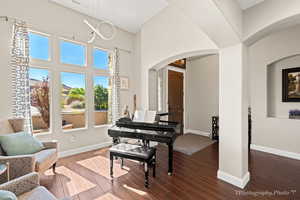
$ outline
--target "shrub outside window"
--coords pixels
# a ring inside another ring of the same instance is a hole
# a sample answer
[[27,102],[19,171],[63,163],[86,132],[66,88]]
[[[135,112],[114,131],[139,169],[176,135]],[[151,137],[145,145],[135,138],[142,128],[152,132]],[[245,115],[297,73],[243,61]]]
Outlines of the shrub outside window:
[[86,109],[85,100],[86,96],[85,95],[86,90],[85,83],[85,76],[84,74],[65,72],[61,72],[61,101],[62,127],[64,130],[82,128],[86,127],[86,118],[85,107]]
[[109,77],[105,76],[95,76],[94,79],[94,100],[95,106],[94,104],[95,112],[95,125],[97,126],[101,125],[109,123],[108,122],[108,110],[109,102],[108,104],[109,88]]

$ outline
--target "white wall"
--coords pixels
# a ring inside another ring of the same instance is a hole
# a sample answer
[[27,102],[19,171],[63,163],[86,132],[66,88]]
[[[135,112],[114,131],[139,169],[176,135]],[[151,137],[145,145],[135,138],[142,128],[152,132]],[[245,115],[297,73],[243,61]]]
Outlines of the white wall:
[[211,127],[212,125],[211,120],[212,116],[219,116],[219,60],[218,55],[210,55],[207,56],[190,60],[187,63],[185,80],[186,85],[185,100],[185,123],[186,121],[185,128],[187,129],[196,130],[211,133]]
[[234,46],[222,49],[220,51],[219,88],[220,92],[219,97],[219,118],[220,116],[219,125],[219,166],[218,177],[224,180],[232,180],[232,176],[236,177],[232,183],[236,182],[236,185],[243,188],[249,179],[248,166],[248,152],[247,109],[248,105],[247,82],[247,66],[245,62],[247,57],[246,54],[247,49],[242,43]]
[[[47,1],[33,0],[20,1],[16,0],[2,1],[0,11],[1,15],[6,15],[24,20],[29,24],[30,29],[36,30],[50,34],[56,38],[62,37],[70,39],[74,36],[76,41],[86,42],[90,35],[90,31],[83,22],[83,19],[89,19],[94,25],[98,21],[68,9],[58,6]],[[96,128],[93,127],[93,105],[89,103],[88,122],[88,129],[65,133],[61,129],[60,108],[59,103],[60,91],[59,93],[60,84],[58,66],[53,72],[53,94],[52,98],[53,102],[53,120],[54,124],[52,134],[43,135],[38,137],[44,140],[53,139],[58,139],[60,151],[64,151],[90,145],[97,145],[111,140],[107,135],[107,126]],[[131,53],[124,51],[120,52],[121,75],[129,77],[130,81],[130,90],[121,92],[121,104],[128,104],[132,107],[133,94],[139,94],[139,70],[137,67],[138,60],[134,59],[136,54],[135,49],[139,46],[135,40],[135,35],[129,33],[125,31],[118,29],[116,39],[109,41],[103,41],[97,37],[96,44],[97,46],[110,49],[117,47],[131,51]],[[9,56],[11,32],[9,28],[12,25],[1,20],[0,25],[1,36],[0,37],[1,68],[0,79],[0,86],[3,95],[0,100],[1,116],[6,118],[11,115],[11,97]],[[91,103],[93,99],[92,95],[88,95],[87,101]],[[86,86],[92,88],[91,82]],[[59,52],[54,52],[56,57]],[[91,77],[92,73],[87,75]]]
[[300,125],[298,120],[271,118],[267,118],[267,65],[286,57],[294,55],[300,54],[300,42],[299,38],[300,32],[300,26],[296,26],[271,35],[264,38],[249,47],[249,61],[251,92],[251,102],[253,123],[252,136],[252,144],[258,145],[296,153],[300,153],[299,145],[300,137],[299,133]]
[[194,54],[192,53],[199,54],[203,51],[204,52],[215,50],[217,50],[216,46],[199,27],[194,24],[174,6],[169,6],[144,24],[141,30],[141,87],[142,89],[141,94],[142,106],[146,109],[149,105],[148,76],[149,69],[158,65],[165,66],[177,59],[188,57],[187,55]]
[[180,9],[179,13],[182,13],[190,19],[188,20],[197,26],[209,36],[212,41],[220,48],[224,48],[232,45],[240,43],[240,38],[242,31],[242,12],[235,0],[206,0],[202,1],[196,0],[169,0],[173,6],[174,5]]
[[256,40],[261,38],[273,32],[273,33],[281,29],[292,25],[299,24],[300,10],[300,1],[296,0],[290,0],[286,1],[278,0],[265,0],[265,1],[255,6],[248,9],[243,12],[243,35],[244,40],[256,41]]
[[272,64],[267,67],[268,68],[267,83],[268,81],[267,92],[268,93],[267,100],[268,108],[267,115],[268,117],[285,118],[289,118],[289,111],[292,110],[296,109],[300,109],[300,103],[298,102],[282,102],[282,70],[284,69],[298,67],[300,66],[300,55],[289,57],[281,60]]

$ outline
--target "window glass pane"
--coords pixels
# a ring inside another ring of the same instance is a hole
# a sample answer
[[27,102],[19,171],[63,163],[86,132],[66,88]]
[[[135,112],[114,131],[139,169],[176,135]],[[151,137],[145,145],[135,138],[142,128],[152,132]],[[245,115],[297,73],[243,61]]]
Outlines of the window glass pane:
[[61,92],[62,97],[61,101],[62,115],[62,126],[64,130],[70,129],[81,128],[85,127],[86,118],[85,117],[85,107],[86,109],[85,102],[85,75],[81,74],[75,73],[62,72],[61,74],[62,94]]
[[109,86],[109,77],[103,76],[95,76],[94,79],[94,90],[95,114],[95,125],[98,125],[107,124],[108,120],[107,118],[108,110],[108,100],[109,90],[108,92]]
[[49,74],[48,70],[42,69],[33,68],[29,68],[30,89],[31,99],[31,113],[32,117],[33,133],[38,133],[49,132],[50,124],[50,92],[49,85],[50,83],[49,78]]
[[33,33],[29,32],[29,53],[31,58],[39,59],[44,60],[48,60],[50,59],[49,50],[49,39],[48,37]]
[[85,46],[70,42],[64,41],[60,41],[60,59],[61,63],[77,65],[81,66],[85,66],[86,64],[86,50]]
[[109,53],[106,51],[98,49],[95,48],[93,51],[93,66],[98,69],[102,69],[107,70],[109,69]]

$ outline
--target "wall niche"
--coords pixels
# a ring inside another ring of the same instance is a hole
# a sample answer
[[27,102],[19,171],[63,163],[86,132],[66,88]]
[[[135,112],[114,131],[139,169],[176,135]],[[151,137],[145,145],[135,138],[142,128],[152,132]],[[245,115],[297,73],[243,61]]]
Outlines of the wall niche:
[[[267,66],[267,117],[274,118],[296,119],[300,119],[300,102],[283,102],[283,83],[282,70],[287,69],[300,67],[300,55],[292,55],[294,56],[286,57],[274,62]],[[299,117],[296,116],[298,113]]]

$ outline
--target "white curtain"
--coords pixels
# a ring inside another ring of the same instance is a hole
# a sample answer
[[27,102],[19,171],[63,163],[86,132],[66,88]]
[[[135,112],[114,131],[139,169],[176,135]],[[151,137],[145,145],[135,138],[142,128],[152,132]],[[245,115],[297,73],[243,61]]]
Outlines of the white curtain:
[[29,72],[29,39],[27,27],[26,23],[22,21],[15,21],[13,26],[12,49],[11,53],[12,55],[11,61],[12,73],[12,78],[13,100],[13,118],[25,118],[24,125],[24,130],[31,133],[32,129],[31,117],[30,102],[30,97]]
[[120,116],[120,77],[119,72],[120,68],[119,57],[119,49],[117,48],[115,48],[110,60],[111,61],[110,68],[111,82],[110,86],[111,85],[109,93],[109,113],[108,111],[109,122],[114,124],[119,118]]

